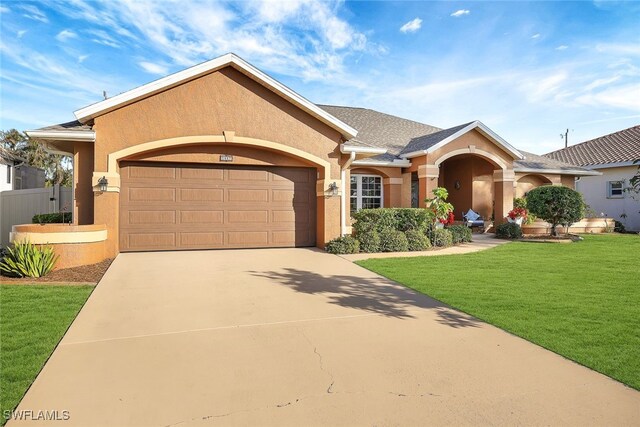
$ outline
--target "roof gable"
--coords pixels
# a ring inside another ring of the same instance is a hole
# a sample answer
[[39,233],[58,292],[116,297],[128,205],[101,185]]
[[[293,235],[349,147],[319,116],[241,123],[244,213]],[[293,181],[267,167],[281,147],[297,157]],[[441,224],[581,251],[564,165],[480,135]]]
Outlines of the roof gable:
[[230,66],[272,91],[322,122],[340,132],[346,140],[353,138],[357,135],[357,130],[343,122],[329,113],[269,76],[234,54],[230,53],[165,77],[75,111],[74,113],[79,122],[86,123],[98,116],[145,98],[226,67]]

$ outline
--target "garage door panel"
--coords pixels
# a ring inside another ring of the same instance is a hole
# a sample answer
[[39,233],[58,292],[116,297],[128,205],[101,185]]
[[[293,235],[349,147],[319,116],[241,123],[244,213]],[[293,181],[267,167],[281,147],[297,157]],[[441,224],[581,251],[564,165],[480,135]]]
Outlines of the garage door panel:
[[315,169],[307,168],[266,167],[175,164],[135,162],[121,165],[122,184],[121,188],[120,243],[122,251],[267,247],[313,246],[315,242],[316,217],[315,210]]
[[181,188],[180,191],[180,202],[222,202],[224,199],[224,189],[208,188]]

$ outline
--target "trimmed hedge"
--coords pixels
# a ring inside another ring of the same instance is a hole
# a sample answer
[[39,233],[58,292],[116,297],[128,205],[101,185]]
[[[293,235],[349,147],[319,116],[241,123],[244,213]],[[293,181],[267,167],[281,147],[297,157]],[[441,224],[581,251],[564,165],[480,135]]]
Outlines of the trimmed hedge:
[[358,253],[360,249],[358,240],[351,236],[343,236],[332,240],[327,243],[325,250],[330,253],[335,254],[349,254]]
[[375,230],[379,233],[387,229],[392,229],[404,232],[410,230],[417,230],[426,231],[431,223],[430,213],[425,209],[415,208],[379,208],[377,209],[362,209],[352,214],[354,220],[353,229],[357,236],[368,231]]
[[452,233],[447,229],[436,228],[431,231],[431,242],[433,246],[440,247],[448,247],[453,245],[453,240]]
[[470,228],[464,225],[454,225],[447,228],[451,232],[453,244],[458,244],[472,241],[472,232]]
[[37,214],[32,217],[32,223],[37,224],[60,223],[68,223],[72,222],[72,213],[68,212],[58,212],[60,213],[41,214]]
[[360,243],[360,248],[361,252],[370,253],[374,253],[379,251],[381,241],[379,233],[375,230],[370,230],[372,231],[365,232],[358,235],[358,239]]
[[409,250],[408,242],[407,238],[403,232],[398,230],[392,229],[387,229],[380,232],[380,246],[379,250],[382,252],[404,252]]
[[518,224],[506,222],[498,225],[495,230],[496,232],[496,237],[500,238],[509,239],[518,239],[523,237],[522,229]]
[[423,251],[431,247],[431,243],[426,235],[422,231],[416,230],[409,230],[405,232],[408,243],[408,247],[409,251]]

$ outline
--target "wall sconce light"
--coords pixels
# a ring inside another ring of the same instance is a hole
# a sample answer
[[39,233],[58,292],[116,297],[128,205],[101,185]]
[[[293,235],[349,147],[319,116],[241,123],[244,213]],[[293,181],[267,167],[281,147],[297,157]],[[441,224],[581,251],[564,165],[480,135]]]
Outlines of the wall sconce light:
[[106,192],[108,187],[108,181],[105,176],[103,176],[98,180],[98,184],[100,192]]
[[454,184],[455,189],[458,190],[461,188],[461,185],[459,180],[456,180]]
[[339,192],[339,190],[338,186],[336,182],[331,182],[328,187],[328,191],[330,196],[337,196]]

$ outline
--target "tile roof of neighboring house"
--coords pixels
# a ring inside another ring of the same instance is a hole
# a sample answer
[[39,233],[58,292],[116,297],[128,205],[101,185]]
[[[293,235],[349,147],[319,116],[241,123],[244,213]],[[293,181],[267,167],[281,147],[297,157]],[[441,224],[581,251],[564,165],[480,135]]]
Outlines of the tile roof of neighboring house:
[[388,155],[376,156],[376,159],[394,158],[399,155],[411,140],[429,134],[440,131],[440,128],[376,111],[363,108],[326,105],[318,106],[359,131],[355,139],[350,140],[349,144],[354,143],[360,145],[379,147],[388,149]]
[[544,156],[581,166],[588,166],[615,163],[630,162],[640,159],[640,124],[629,128],[574,145],[569,147],[546,154]]
[[24,162],[27,161],[23,158],[13,153],[2,147],[0,147],[0,159],[1,159],[7,162]]
[[89,131],[93,128],[89,125],[83,124],[76,120],[73,121],[54,125],[53,125],[37,129],[39,131],[49,130],[78,131]]
[[588,170],[575,165],[547,157],[538,155],[520,150],[520,151],[525,157],[523,160],[514,160],[514,168],[522,170],[546,170],[573,171],[586,171]]

